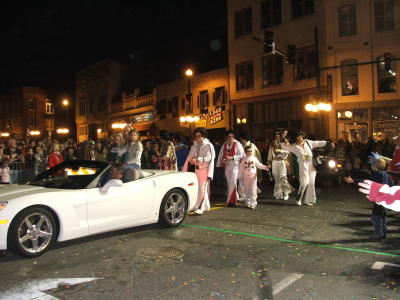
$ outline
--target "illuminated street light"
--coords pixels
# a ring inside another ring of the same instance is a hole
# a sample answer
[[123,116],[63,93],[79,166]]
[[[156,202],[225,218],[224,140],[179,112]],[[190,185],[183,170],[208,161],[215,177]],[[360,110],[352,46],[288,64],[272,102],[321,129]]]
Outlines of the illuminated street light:
[[350,111],[345,111],[345,117],[350,118],[353,116],[352,112]]
[[10,134],[6,132],[2,132],[0,135],[2,137],[9,137],[10,135]]
[[32,136],[36,136],[40,135],[40,131],[34,130],[32,131],[31,131],[28,133]]
[[192,68],[191,70],[190,68],[185,71],[185,75],[188,77],[191,77],[193,74]]
[[97,132],[99,135],[102,131],[102,129],[98,128],[97,131]]
[[59,134],[68,134],[69,133],[69,129],[67,128],[60,128],[55,131]]
[[62,101],[62,105],[65,106],[69,106],[69,102],[70,103],[68,99],[63,99]]
[[311,112],[326,111],[328,112],[332,110],[332,105],[328,103],[325,103],[321,102],[317,104],[315,103],[307,103],[305,106],[305,110]]

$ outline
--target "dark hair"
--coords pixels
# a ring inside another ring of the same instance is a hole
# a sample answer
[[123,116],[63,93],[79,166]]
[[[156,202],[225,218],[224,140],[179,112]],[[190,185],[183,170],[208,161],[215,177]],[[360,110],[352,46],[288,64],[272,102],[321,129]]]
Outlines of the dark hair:
[[205,128],[199,127],[195,129],[193,133],[195,135],[197,133],[199,133],[201,136],[206,137],[207,135],[207,130]]
[[170,135],[168,131],[166,130],[160,130],[159,134],[160,138],[167,141],[170,140]]
[[296,142],[297,138],[300,136],[305,137],[305,132],[297,130],[298,129],[292,129],[290,130],[289,130],[287,135],[289,142],[290,143],[292,144]]
[[241,132],[239,136],[240,138],[245,140],[248,141],[251,139],[250,134],[247,132]]
[[252,146],[250,145],[248,145],[244,147],[244,151],[247,152],[248,150],[252,150]]
[[235,136],[235,135],[234,131],[231,130],[227,130],[225,134],[225,136],[227,136],[231,134]]

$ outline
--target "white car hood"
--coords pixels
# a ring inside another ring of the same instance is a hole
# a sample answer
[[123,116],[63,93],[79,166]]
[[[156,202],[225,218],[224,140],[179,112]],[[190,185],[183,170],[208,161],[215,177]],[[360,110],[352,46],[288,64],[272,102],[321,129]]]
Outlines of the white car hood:
[[29,195],[42,193],[58,191],[60,189],[53,189],[36,186],[26,185],[9,184],[9,185],[2,186],[0,189],[0,201],[9,201],[13,199]]

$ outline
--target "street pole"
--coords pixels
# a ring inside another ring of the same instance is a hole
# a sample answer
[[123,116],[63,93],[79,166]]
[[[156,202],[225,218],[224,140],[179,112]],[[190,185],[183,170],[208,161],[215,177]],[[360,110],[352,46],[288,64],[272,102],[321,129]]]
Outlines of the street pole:
[[[319,49],[318,28],[314,26],[314,40],[316,55],[316,96],[317,102],[321,102],[321,81],[320,74]],[[322,115],[322,113],[319,109],[318,113],[317,126],[318,134],[318,138],[322,139],[325,138],[325,133]]]

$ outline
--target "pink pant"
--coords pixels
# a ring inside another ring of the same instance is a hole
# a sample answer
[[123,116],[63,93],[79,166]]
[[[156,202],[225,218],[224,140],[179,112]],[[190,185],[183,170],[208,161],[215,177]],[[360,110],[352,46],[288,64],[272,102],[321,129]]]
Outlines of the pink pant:
[[205,168],[203,169],[196,169],[195,172],[196,175],[198,180],[198,196],[197,201],[195,206],[196,210],[198,208],[204,210],[210,210],[209,191],[208,168]]

